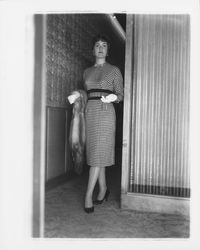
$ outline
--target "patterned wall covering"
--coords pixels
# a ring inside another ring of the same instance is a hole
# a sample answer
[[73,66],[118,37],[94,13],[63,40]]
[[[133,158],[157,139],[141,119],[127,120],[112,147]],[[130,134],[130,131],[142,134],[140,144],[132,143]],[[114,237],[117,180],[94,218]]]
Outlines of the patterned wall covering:
[[124,45],[118,41],[116,33],[110,23],[109,23],[105,14],[49,14],[47,17],[47,35],[46,58],[46,69],[47,91],[47,95],[46,102],[47,106],[58,107],[67,107],[66,96],[70,94],[70,92],[76,88],[82,88],[82,78],[83,70],[93,63],[93,57],[91,49],[91,42],[93,37],[97,34],[101,32],[109,35],[111,41],[115,41],[115,45],[114,45],[119,53],[110,53],[110,61],[114,60],[116,65],[117,64],[123,69],[123,60]]
[[190,67],[189,59],[190,43],[190,20],[188,15],[135,15],[135,45],[134,49],[135,53],[134,57],[135,61],[134,70],[134,95],[133,128],[134,131],[132,141],[133,144],[130,183],[130,190],[134,192],[188,197],[190,185],[189,148],[189,79],[190,75],[189,71]]

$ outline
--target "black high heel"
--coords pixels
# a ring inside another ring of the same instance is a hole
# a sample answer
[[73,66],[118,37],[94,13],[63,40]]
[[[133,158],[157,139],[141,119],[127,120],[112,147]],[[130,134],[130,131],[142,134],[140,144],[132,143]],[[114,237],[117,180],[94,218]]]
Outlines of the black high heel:
[[90,207],[85,207],[84,210],[86,213],[93,213],[94,211],[94,206]]
[[93,201],[93,204],[97,205],[102,204],[104,200],[107,201],[110,193],[111,192],[107,189],[103,199],[102,200],[98,200],[98,199]]

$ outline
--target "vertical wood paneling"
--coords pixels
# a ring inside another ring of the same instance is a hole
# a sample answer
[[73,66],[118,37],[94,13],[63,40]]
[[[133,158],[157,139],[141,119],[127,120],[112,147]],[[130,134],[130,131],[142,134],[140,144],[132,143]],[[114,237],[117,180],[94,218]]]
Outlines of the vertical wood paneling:
[[46,152],[47,150],[46,157],[46,181],[47,181],[58,176],[63,174],[67,172],[65,164],[66,164],[66,131],[66,123],[67,125],[66,116],[66,109],[62,108],[59,108],[47,107],[47,131]]
[[178,196],[187,196],[183,192],[190,187],[189,178],[189,158],[188,154],[189,134],[189,62],[190,28],[189,15],[135,15],[134,64],[134,75],[133,84],[135,107],[132,111],[132,117],[135,117],[131,124],[134,124],[132,138],[131,170],[130,183],[130,190],[134,192],[153,193]]

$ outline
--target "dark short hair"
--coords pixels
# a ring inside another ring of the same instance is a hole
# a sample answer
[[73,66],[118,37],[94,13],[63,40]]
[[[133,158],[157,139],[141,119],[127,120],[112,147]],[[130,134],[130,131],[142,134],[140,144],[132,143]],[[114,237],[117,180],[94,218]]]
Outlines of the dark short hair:
[[103,34],[99,34],[95,36],[92,41],[92,50],[94,47],[95,43],[99,41],[103,41],[107,43],[108,47],[108,51],[110,48],[110,41],[108,37],[107,37]]

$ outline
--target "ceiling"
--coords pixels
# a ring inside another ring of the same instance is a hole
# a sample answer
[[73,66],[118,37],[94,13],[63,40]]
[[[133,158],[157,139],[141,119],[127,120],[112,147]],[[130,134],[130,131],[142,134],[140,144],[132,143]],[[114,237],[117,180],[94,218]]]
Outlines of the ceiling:
[[124,30],[125,33],[126,31],[126,14],[118,13],[114,13],[114,14],[116,17],[118,21]]

